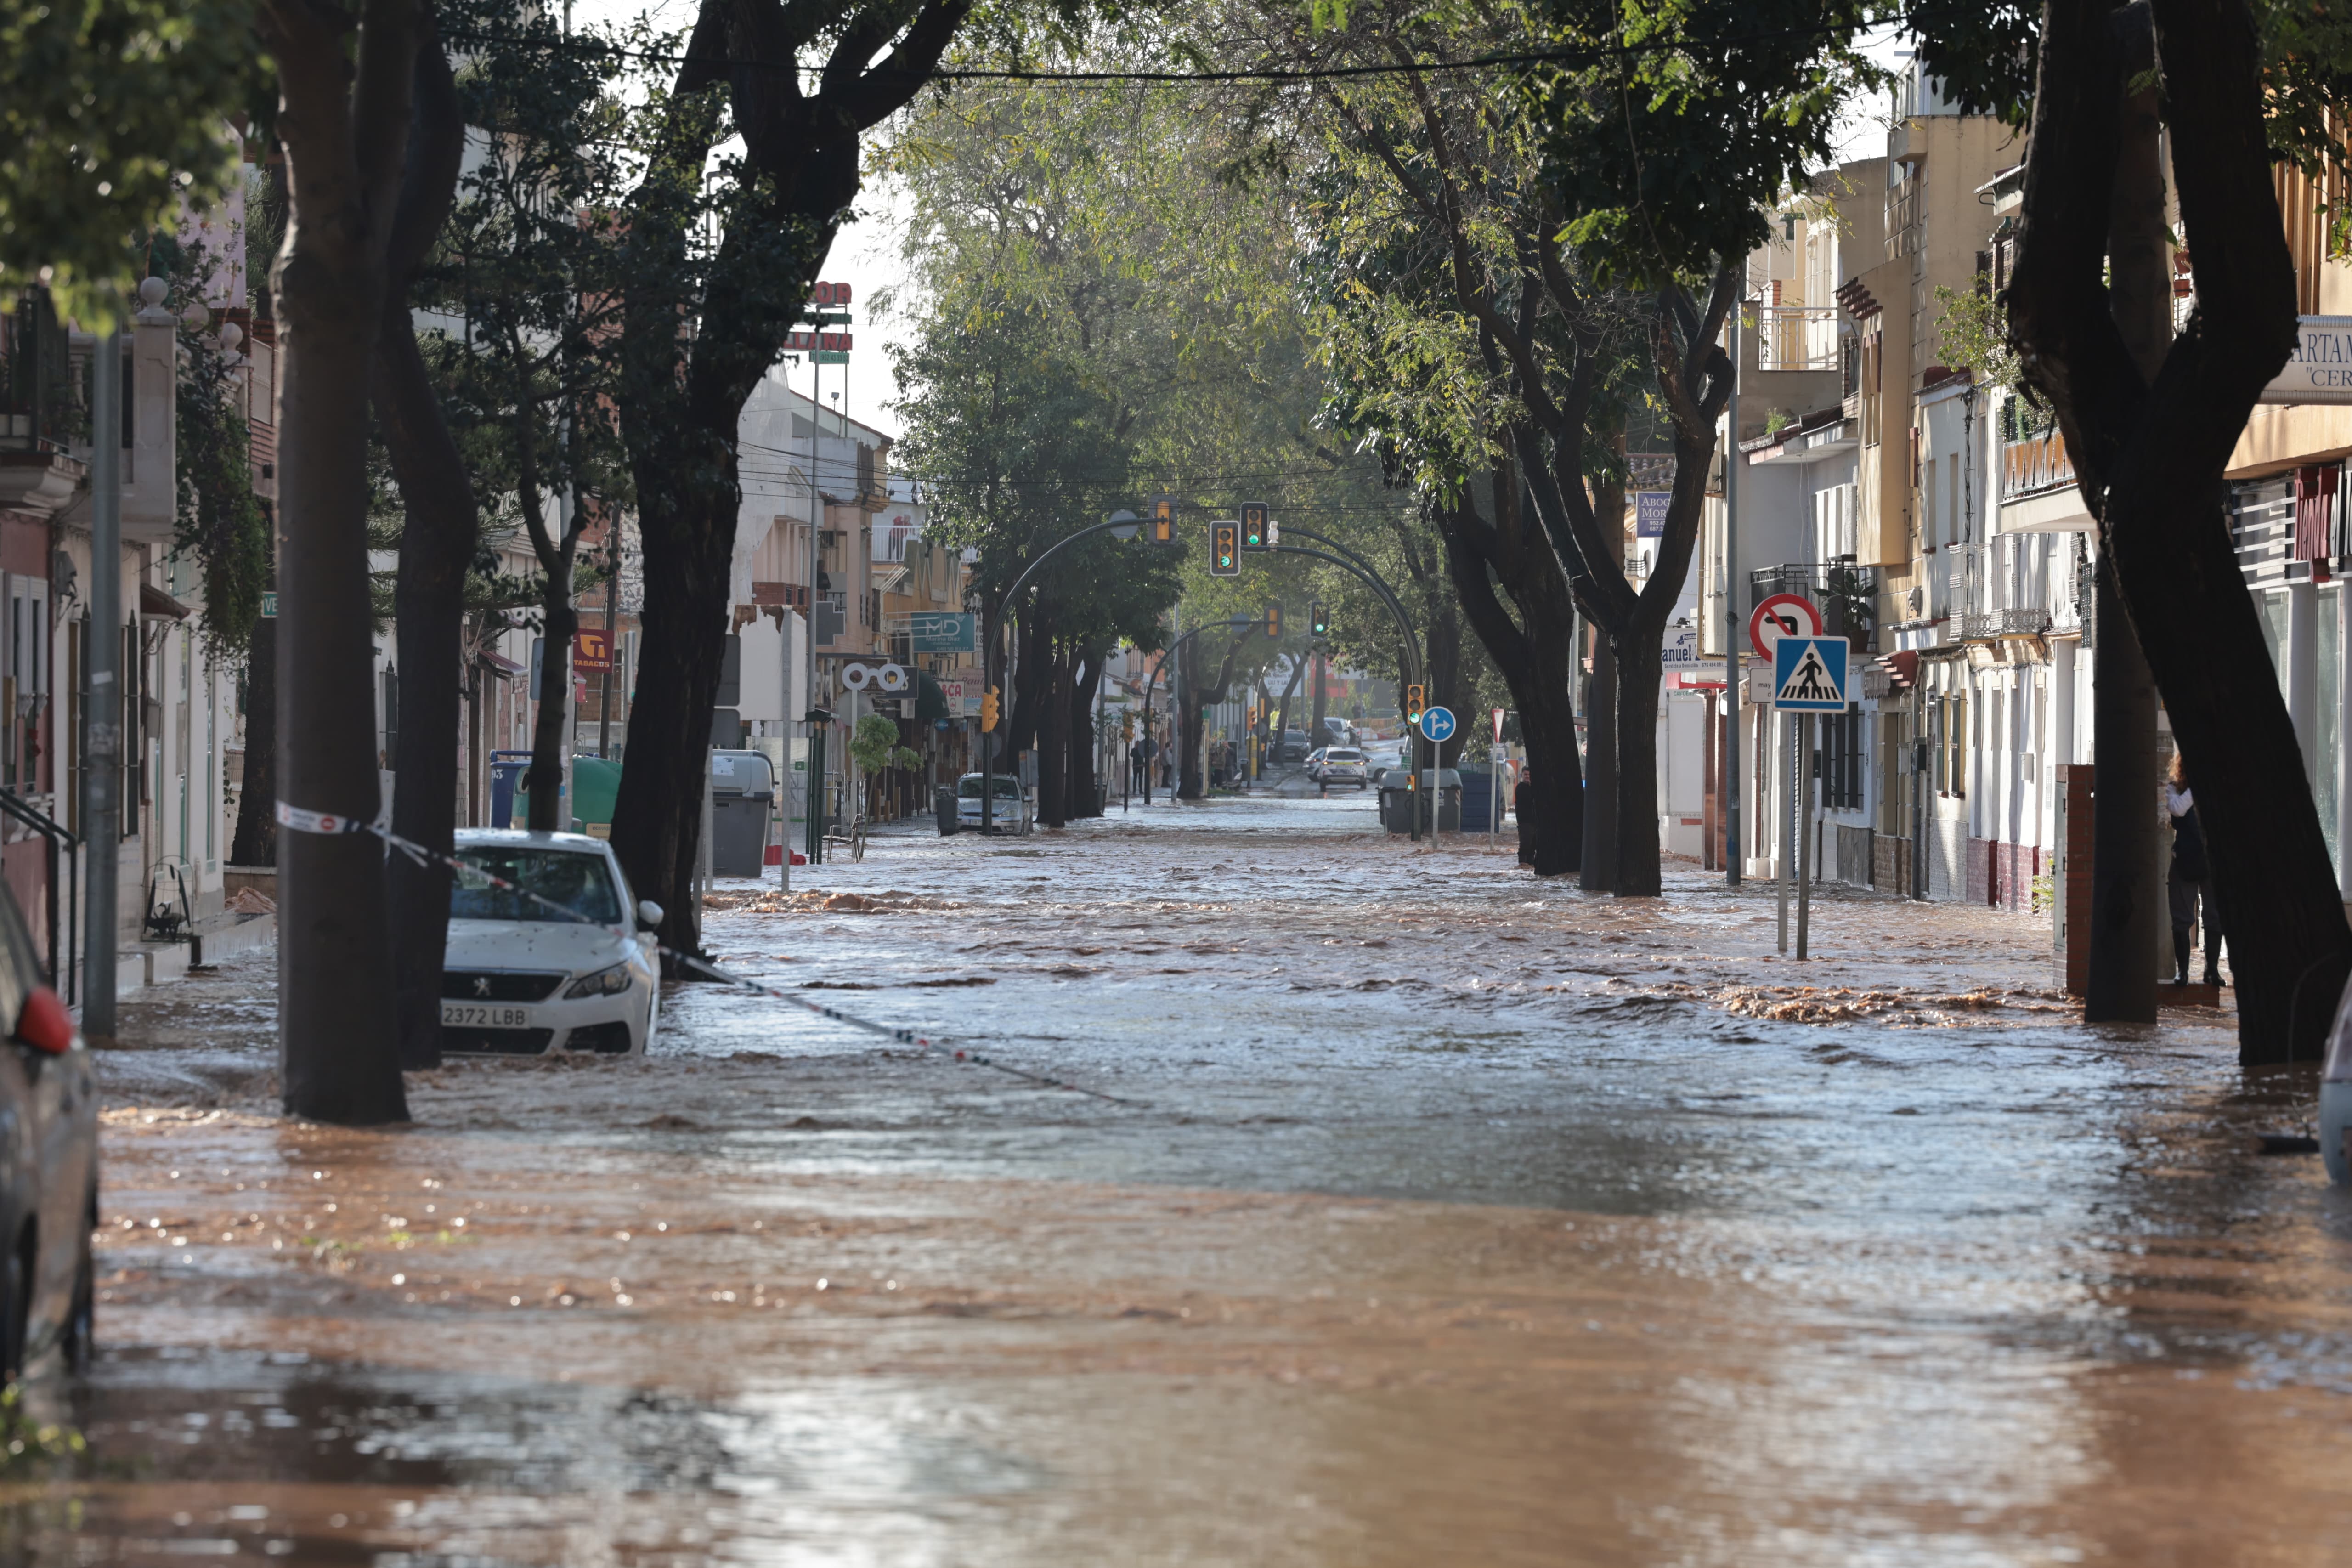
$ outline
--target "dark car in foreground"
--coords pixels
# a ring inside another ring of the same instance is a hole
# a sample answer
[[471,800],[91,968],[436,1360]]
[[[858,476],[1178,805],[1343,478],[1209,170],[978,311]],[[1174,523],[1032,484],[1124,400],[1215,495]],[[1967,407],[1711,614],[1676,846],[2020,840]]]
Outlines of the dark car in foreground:
[[0,1376],[12,1380],[55,1352],[69,1372],[86,1370],[93,1349],[94,1276],[91,1246],[97,1217],[97,1083],[91,1057],[78,1027],[49,983],[14,895],[0,887],[0,1016],[12,1023],[9,1045],[0,1051]]

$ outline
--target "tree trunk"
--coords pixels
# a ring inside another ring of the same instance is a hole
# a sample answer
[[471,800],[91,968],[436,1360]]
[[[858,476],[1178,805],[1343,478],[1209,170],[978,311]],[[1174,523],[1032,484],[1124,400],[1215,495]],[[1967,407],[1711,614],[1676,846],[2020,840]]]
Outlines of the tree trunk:
[[[859,134],[903,108],[927,82],[969,12],[971,0],[920,0],[915,6],[852,6],[811,91],[768,50],[794,51],[804,20],[774,0],[704,0],[666,109],[659,142],[625,214],[626,242],[666,283],[632,294],[624,309],[622,427],[635,483],[647,571],[637,694],[611,839],[635,890],[664,904],[663,942],[677,949],[699,946],[690,892],[699,844],[708,743],[726,635],[733,535],[741,499],[736,452],[741,410],[753,386],[772,369],[859,189]],[[708,93],[726,88],[728,129],[740,137],[748,171],[720,222],[700,202],[720,124]],[[715,249],[697,256],[717,228]]]
[[1291,671],[1282,696],[1276,705],[1273,743],[1276,747],[1281,746],[1289,731],[1288,717],[1294,699],[1303,684],[1306,666],[1305,657],[1301,657],[1293,659]]
[[[1528,764],[1528,800],[1520,823],[1523,857],[1538,878],[1573,873],[1582,862],[1586,795],[1575,726],[1572,600],[1557,558],[1527,515],[1514,467],[1498,463],[1492,486],[1494,520],[1491,525],[1466,504],[1435,514],[1461,612],[1503,679],[1517,711]],[[1516,624],[1496,594],[1498,580],[1519,609]]]
[[[367,517],[368,385],[387,285],[385,246],[407,143],[417,26],[413,0],[366,0],[355,63],[340,17],[280,0],[268,0],[262,10],[264,37],[278,66],[282,97],[276,127],[287,152],[292,210],[277,271],[280,506],[277,513],[280,600],[277,784],[290,806],[367,823],[376,818],[381,793],[375,737]],[[361,1125],[407,1119],[394,1030],[383,844],[366,834],[294,831],[279,837],[279,1018],[282,1095],[290,1115]]]
[[[274,866],[277,859],[276,788],[277,717],[277,617],[256,617],[249,636],[247,663],[245,756],[229,864],[249,867]],[[273,568],[268,584],[274,592],[278,582]]]
[[2263,387],[2285,362],[2296,341],[2294,272],[2271,182],[2254,23],[2242,0],[2156,0],[2154,13],[2175,183],[2196,273],[2197,310],[2150,384],[2114,315],[2105,279],[2121,153],[2118,115],[2125,83],[2105,4],[2059,0],[2044,19],[2018,269],[2010,292],[2011,333],[2025,354],[2027,374],[2053,405],[2131,626],[2166,627],[2168,636],[2141,639],[2195,787],[2238,990],[2241,1060],[2251,1064],[2315,1056],[2324,1042],[2352,946],[2294,731],[2222,511],[2222,468]]
[[[2094,750],[2100,811],[2095,816],[2092,900],[2084,1015],[2087,1022],[2153,1022],[2157,1017],[2159,935],[2165,924],[2156,732],[2158,700],[2151,670],[2113,580],[2110,563],[2103,558],[2096,571],[2096,615],[2101,635],[2094,653]],[[2154,381],[2173,336],[2158,94],[2151,80],[2135,93],[2125,86],[2118,131],[2118,156],[2108,220],[2111,312],[2143,380]],[[2145,3],[2123,5],[2110,16],[2117,79],[2127,84],[2155,66],[2152,22]]]
[[1107,650],[1097,643],[1073,651],[1076,674],[1071,689],[1071,732],[1077,739],[1069,751],[1069,784],[1074,816],[1094,816],[1102,815],[1103,807],[1095,767],[1097,746],[1093,720],[1093,706]]
[[[387,289],[371,393],[405,510],[394,595],[400,743],[394,762],[394,832],[444,855],[454,850],[465,585],[478,536],[478,514],[463,456],[452,437],[415,339],[405,286],[442,226],[454,197],[465,132],[447,60],[428,21],[417,56],[416,108],[405,179],[387,263],[397,286]],[[446,866],[394,854],[385,859],[396,1028],[401,1065],[409,1070],[439,1065],[439,1005],[452,879]]]
[[1619,702],[1617,665],[1611,641],[1588,624],[1584,637],[1591,648],[1592,664],[1586,710],[1587,785],[1584,812],[1585,837],[1581,887],[1591,893],[1614,891],[1619,855],[1617,834],[1617,787],[1620,772],[1617,731]]
[[[534,718],[532,762],[527,774],[529,784],[529,827],[534,831],[568,831],[571,804],[562,795],[563,763],[570,740],[571,651],[578,620],[567,583],[558,587],[551,578],[542,601],[542,670],[539,702]],[[719,653],[723,663],[724,638],[722,631]],[[709,727],[706,722],[704,742],[708,744]]]
[[[725,468],[728,494],[713,496],[692,491],[692,453],[677,453],[681,473],[643,459],[637,464],[641,526],[645,535],[643,639],[627,754],[616,801],[612,842],[635,895],[662,905],[661,942],[677,952],[699,952],[699,933],[692,893],[701,828],[701,806],[712,714],[723,658],[726,617],[705,603],[713,575],[724,594],[739,502],[732,497],[733,453],[722,447],[702,454],[704,462]],[[694,497],[695,505],[646,507],[647,493]],[[812,779],[812,812],[821,812],[823,780]],[[835,745],[847,745],[846,732],[835,736]]]
[[1070,723],[1069,651],[1057,645],[1050,647],[1045,664],[1044,677],[1036,694],[1040,718],[1037,749],[1038,820],[1042,826],[1059,828],[1068,820],[1068,749]]
[[[1619,816],[1621,752],[1617,727],[1620,710],[1620,671],[1614,650],[1607,637],[1593,636],[1592,692],[1588,704],[1588,775],[1591,795],[1585,812],[1588,837],[1581,886],[1589,892],[1615,891],[1620,855]],[[1595,516],[1621,521],[1603,531],[1607,562],[1599,571],[1622,579],[1624,564],[1623,512],[1624,489],[1622,479],[1596,489]],[[1622,422],[1607,437],[1622,460],[1625,444]]]
[[1181,647],[1177,659],[1180,680],[1175,699],[1178,757],[1177,799],[1200,800],[1205,792],[1203,700],[1197,694],[1202,690],[1204,657],[1200,647],[1200,639],[1197,636]]

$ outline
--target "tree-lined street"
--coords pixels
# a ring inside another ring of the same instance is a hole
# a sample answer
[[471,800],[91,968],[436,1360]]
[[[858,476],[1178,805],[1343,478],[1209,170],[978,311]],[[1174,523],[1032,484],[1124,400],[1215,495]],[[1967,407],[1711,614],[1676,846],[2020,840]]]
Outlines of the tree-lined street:
[[2280,1564],[2352,1560],[2352,45],[2326,12],[2272,0],[2060,0],[1954,12],[1789,0],[1541,0],[1499,8],[1260,0],[698,0],[685,9],[488,0],[0,0],[0,1563],[705,1564]]

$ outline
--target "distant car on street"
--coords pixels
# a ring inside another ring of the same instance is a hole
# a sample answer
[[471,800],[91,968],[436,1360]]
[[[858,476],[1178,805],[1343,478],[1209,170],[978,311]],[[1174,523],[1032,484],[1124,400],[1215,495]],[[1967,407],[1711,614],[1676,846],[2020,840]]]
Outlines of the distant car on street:
[[1322,721],[1323,733],[1319,738],[1325,745],[1354,746],[1358,739],[1353,727],[1346,721],[1335,715],[1327,715]]
[[577,834],[463,828],[456,836],[457,857],[466,864],[453,885],[442,990],[442,1049],[451,1053],[537,1056],[557,1051],[641,1057],[659,1018],[656,927],[663,911],[649,900],[633,902],[625,876],[606,841]]
[[[1011,773],[994,773],[992,825],[998,831],[1027,833],[1032,823],[1028,798],[1018,778]],[[963,774],[958,783],[958,828],[977,831],[982,826],[983,783],[984,775],[979,772]]]
[[1278,765],[1302,763],[1308,753],[1309,746],[1306,733],[1301,730],[1291,729],[1282,731],[1280,739],[1272,749],[1272,761]]
[[1320,753],[1321,761],[1313,774],[1315,781],[1325,787],[1343,784],[1363,789],[1369,783],[1370,776],[1364,753],[1357,749],[1334,746]]
[[97,1223],[97,1088],[89,1050],[63,1003],[50,987],[15,897],[0,888],[0,1009],[11,1020],[14,1048],[0,1054],[0,1123],[9,1131],[0,1141],[0,1222],[7,1243],[0,1268],[0,1375],[13,1381],[32,1363],[56,1351],[70,1373],[87,1372],[94,1346],[94,1278],[90,1238]]

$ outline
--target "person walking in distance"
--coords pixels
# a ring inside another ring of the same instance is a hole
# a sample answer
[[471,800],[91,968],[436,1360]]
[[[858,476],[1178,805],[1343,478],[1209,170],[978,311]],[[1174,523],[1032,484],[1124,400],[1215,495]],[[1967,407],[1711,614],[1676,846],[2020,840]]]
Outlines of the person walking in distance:
[[2178,984],[2189,982],[2192,940],[2201,903],[2205,935],[2204,984],[2221,985],[2220,965],[2221,937],[2210,883],[2210,870],[2202,832],[2180,752],[2174,751],[2165,800],[2174,838],[2168,889]]
[[1518,836],[1517,862],[1524,865],[1532,863],[1533,855],[1528,825],[1528,813],[1532,798],[1530,771],[1523,770],[1512,792],[1511,808],[1517,822]]

